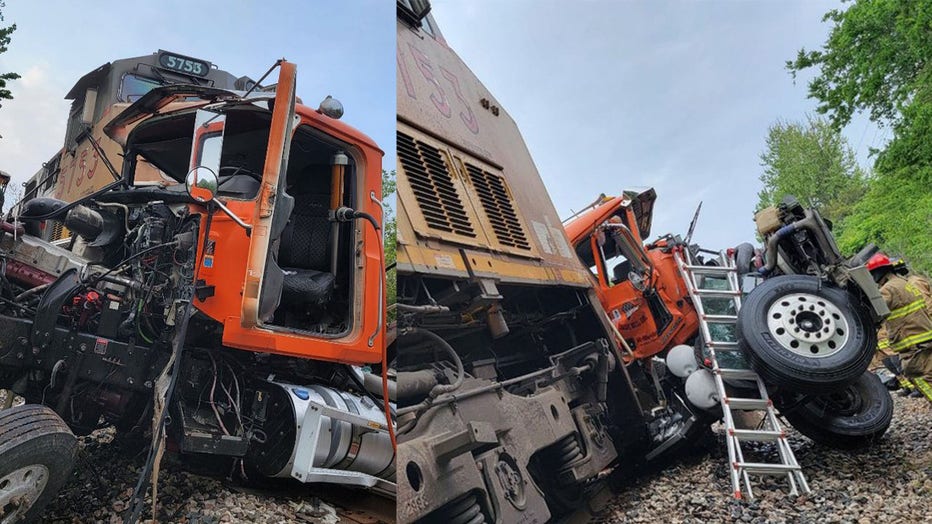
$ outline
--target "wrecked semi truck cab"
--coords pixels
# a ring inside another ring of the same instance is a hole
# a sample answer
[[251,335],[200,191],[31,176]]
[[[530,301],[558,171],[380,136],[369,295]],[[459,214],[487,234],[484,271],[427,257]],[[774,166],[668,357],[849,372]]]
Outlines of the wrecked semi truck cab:
[[[717,337],[737,342],[742,352],[725,367],[755,369],[770,391],[776,408],[803,433],[822,443],[845,448],[873,442],[888,429],[893,407],[888,394],[867,368],[876,346],[876,325],[888,312],[877,287],[864,266],[864,254],[847,259],[839,253],[830,229],[817,210],[803,208],[795,198],[789,196],[779,205],[759,211],[755,220],[765,248],[757,249],[747,242],[727,251],[745,285],[745,297],[740,311],[735,311],[731,299],[706,299],[706,307],[725,306],[707,316]],[[590,267],[599,298],[631,352],[629,358],[649,365],[655,357],[673,370],[683,355],[692,353],[690,369],[711,368],[700,337],[700,320],[674,253],[690,251],[690,259],[713,263],[715,252],[704,250],[678,236],[667,234],[647,243],[656,193],[651,189],[641,192],[626,192],[616,197],[601,197],[566,223],[566,230],[580,259]],[[718,403],[709,403],[701,392],[714,390],[714,384],[683,390],[686,379],[675,372],[664,377],[695,406],[704,404],[709,412],[718,412]],[[726,277],[705,277],[709,289],[727,289]],[[719,319],[737,318],[737,324],[729,332],[724,324],[714,325],[717,314]],[[725,381],[731,391],[754,385],[745,381]],[[694,382],[707,375],[689,376]],[[712,413],[705,420],[714,421],[717,417]]]
[[425,1],[398,1],[398,215],[397,340],[393,366],[398,380],[398,516],[403,522],[546,522],[585,508],[611,471],[626,470],[690,425],[689,419],[662,404],[643,369],[627,367],[588,273],[566,238],[561,222],[515,122],[445,41]]
[[[112,424],[119,433],[152,433],[152,448],[143,477],[150,472],[166,436],[168,447],[223,475],[233,470],[246,477],[274,477],[366,487],[390,494],[394,491],[394,454],[380,379],[358,368],[366,364],[383,371],[384,277],[381,238],[381,151],[367,136],[335,119],[336,114],[295,103],[295,65],[282,61],[276,92],[246,94],[202,86],[167,86],[150,91],[109,123],[105,132],[124,148],[120,180],[72,203],[41,197],[25,203],[16,223],[5,222],[0,250],[3,262],[3,298],[0,314],[0,386],[24,397],[27,406],[0,411],[0,432],[16,410],[28,410],[15,420],[19,427],[36,427],[35,439],[46,439],[45,421],[58,421],[52,455],[31,453],[30,438],[14,449],[0,448],[0,477],[16,454],[50,471],[47,484],[22,486],[27,494],[13,511],[31,518],[67,478],[75,437]],[[40,221],[61,221],[72,235],[69,242],[49,243],[29,233]],[[140,167],[159,170],[172,184],[139,183],[135,177]]]

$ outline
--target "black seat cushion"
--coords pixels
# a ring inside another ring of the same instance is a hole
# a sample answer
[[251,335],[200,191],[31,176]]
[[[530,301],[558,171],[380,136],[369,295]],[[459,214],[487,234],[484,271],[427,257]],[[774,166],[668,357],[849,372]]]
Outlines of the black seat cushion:
[[284,276],[282,297],[287,303],[320,305],[329,301],[334,288],[335,278],[333,274],[309,269],[283,268]]
[[282,267],[325,271],[329,269],[329,262],[331,223],[328,219],[329,194],[299,194],[294,196],[294,208],[281,235],[281,244],[278,254],[278,262]]
[[281,234],[281,240],[277,255],[277,261],[284,273],[282,298],[286,303],[302,305],[320,305],[326,303],[332,295],[335,283],[334,275],[328,272],[329,262],[331,224],[327,216],[329,195],[317,193],[294,194],[294,208]]

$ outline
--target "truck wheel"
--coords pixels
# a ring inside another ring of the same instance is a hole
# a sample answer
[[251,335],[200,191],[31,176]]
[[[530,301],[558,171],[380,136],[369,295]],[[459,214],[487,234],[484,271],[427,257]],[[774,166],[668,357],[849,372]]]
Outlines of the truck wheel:
[[799,275],[776,276],[761,283],[748,295],[738,315],[737,332],[739,345],[751,365],[768,385],[778,386],[792,392],[817,395],[836,391],[854,382],[867,369],[876,347],[876,332],[872,328],[865,309],[853,301],[847,292],[820,281],[818,277]]
[[801,433],[816,442],[833,448],[850,449],[867,446],[878,440],[886,431],[891,424],[894,408],[893,401],[890,394],[877,376],[867,371],[859,377],[856,382],[837,392],[817,397],[792,410],[782,413],[789,423]]
[[76,438],[58,415],[47,407],[39,405],[25,405],[0,411],[0,523],[4,524],[24,521],[29,522],[37,519],[47,504],[57,496],[62,486],[68,481],[74,463],[77,446]]

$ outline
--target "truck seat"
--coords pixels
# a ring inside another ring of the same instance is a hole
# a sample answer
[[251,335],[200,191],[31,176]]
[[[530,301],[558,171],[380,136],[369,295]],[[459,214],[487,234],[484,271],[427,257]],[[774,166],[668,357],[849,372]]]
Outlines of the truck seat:
[[334,289],[335,277],[329,270],[329,261],[331,224],[328,218],[329,195],[315,193],[293,195],[295,202],[293,211],[282,233],[277,261],[284,273],[282,298],[289,304],[319,305],[328,301]]

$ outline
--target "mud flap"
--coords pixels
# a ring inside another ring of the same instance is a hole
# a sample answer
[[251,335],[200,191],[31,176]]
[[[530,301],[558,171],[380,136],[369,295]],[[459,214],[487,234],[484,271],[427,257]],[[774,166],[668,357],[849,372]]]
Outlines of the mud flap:
[[31,340],[33,347],[44,349],[51,343],[59,315],[65,302],[69,300],[82,288],[83,284],[76,270],[73,268],[66,271],[54,282],[44,292],[37,308]]

